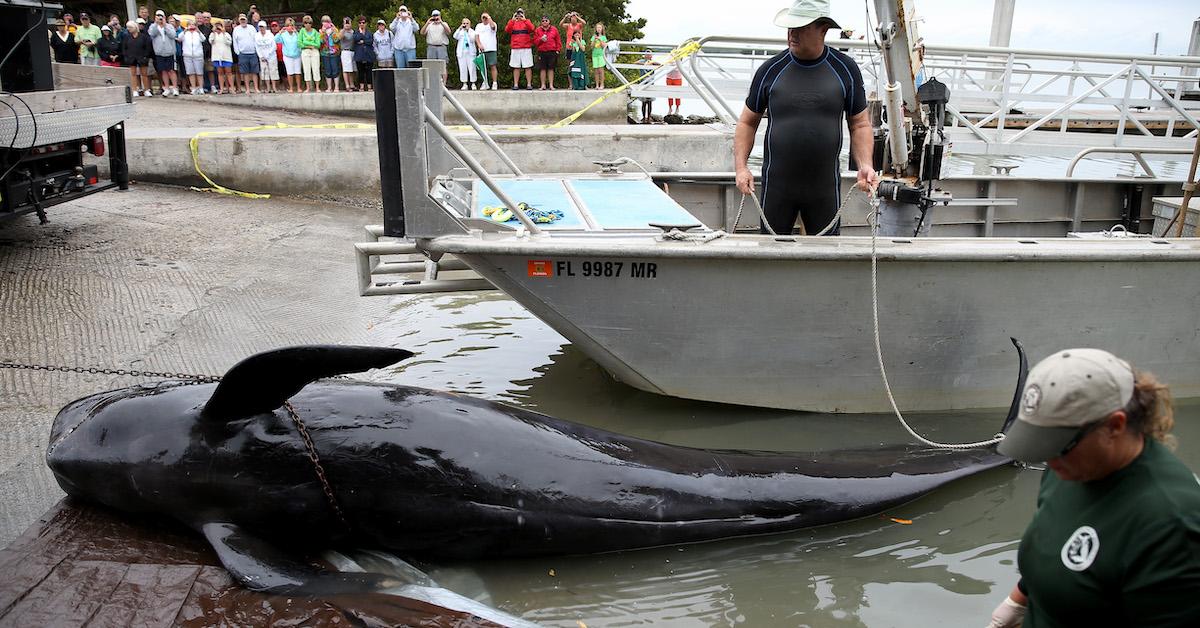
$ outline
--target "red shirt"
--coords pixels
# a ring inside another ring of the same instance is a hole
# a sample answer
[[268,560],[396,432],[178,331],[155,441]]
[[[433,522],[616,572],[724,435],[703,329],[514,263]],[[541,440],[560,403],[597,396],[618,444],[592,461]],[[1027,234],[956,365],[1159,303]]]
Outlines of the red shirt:
[[532,35],[535,29],[533,22],[527,19],[515,20],[509,21],[506,25],[505,30],[511,37],[510,47],[513,49],[527,49],[533,47]]
[[561,51],[562,47],[559,33],[556,27],[552,25],[545,28],[537,27],[534,38],[536,45],[537,52],[556,52]]

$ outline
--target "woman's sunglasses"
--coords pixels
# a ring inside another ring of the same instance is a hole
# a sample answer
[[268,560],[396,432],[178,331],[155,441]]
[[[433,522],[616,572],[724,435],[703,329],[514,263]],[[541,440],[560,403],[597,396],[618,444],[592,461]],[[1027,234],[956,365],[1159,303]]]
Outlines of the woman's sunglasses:
[[1062,457],[1067,455],[1071,451],[1089,434],[1106,423],[1106,419],[1102,419],[1086,425],[1080,428],[1075,435],[1064,447],[1060,452],[1058,457]]

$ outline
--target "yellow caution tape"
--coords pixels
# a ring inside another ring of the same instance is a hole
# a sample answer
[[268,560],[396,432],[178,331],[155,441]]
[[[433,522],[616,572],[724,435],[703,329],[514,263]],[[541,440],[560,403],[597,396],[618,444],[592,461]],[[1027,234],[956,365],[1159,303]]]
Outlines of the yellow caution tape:
[[[231,195],[254,199],[269,199],[271,194],[246,192],[226,187],[214,182],[201,168],[198,150],[199,140],[203,138],[234,133],[241,133],[283,129],[375,129],[375,125],[359,123],[338,123],[297,125],[278,123],[278,124],[199,132],[190,139],[189,145],[195,172],[210,185],[206,188],[191,187],[193,191],[210,192]],[[650,77],[652,73],[646,73],[630,82],[608,90],[582,109],[552,124],[527,126],[490,127],[499,130],[524,130],[561,128],[571,124],[588,111],[610,97],[628,90],[634,85]],[[696,40],[690,40],[670,52],[667,63],[675,63],[699,51],[700,45]],[[469,126],[450,127],[455,130],[472,130]]]
[[280,123],[272,125],[265,125],[232,129],[199,132],[191,138],[189,145],[195,171],[202,178],[211,186],[207,188],[191,187],[193,191],[198,191],[240,196],[245,198],[260,199],[270,198],[270,194],[264,194],[245,192],[223,186],[215,182],[205,174],[200,165],[198,150],[199,140],[208,137],[233,133],[252,132],[268,130],[309,128],[316,129],[374,129],[375,125],[356,123],[334,123],[326,124],[294,125]]

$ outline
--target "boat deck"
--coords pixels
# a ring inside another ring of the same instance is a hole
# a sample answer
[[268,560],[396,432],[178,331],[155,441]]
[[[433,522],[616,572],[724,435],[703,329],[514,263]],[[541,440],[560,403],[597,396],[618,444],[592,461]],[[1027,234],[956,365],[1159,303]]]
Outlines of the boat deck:
[[325,600],[278,596],[252,592],[235,584],[202,538],[176,523],[157,519],[134,520],[102,508],[63,499],[0,554],[0,626],[28,627],[119,626],[202,626],[223,625],[290,626],[400,625],[409,626],[493,626],[477,617],[418,601],[389,595],[371,594]]

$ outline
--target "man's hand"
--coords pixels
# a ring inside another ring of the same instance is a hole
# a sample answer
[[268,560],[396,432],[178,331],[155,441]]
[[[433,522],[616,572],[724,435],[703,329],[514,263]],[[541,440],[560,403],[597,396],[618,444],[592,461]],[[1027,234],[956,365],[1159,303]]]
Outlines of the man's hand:
[[1022,624],[1027,608],[1026,606],[1015,601],[1012,596],[1007,596],[993,612],[987,628],[1018,628]]
[[857,180],[856,184],[858,188],[865,192],[870,193],[876,188],[879,182],[878,174],[871,166],[860,166],[857,175]]
[[754,189],[754,177],[748,168],[742,168],[737,171],[735,179],[737,188],[740,191],[745,195],[751,195]]

